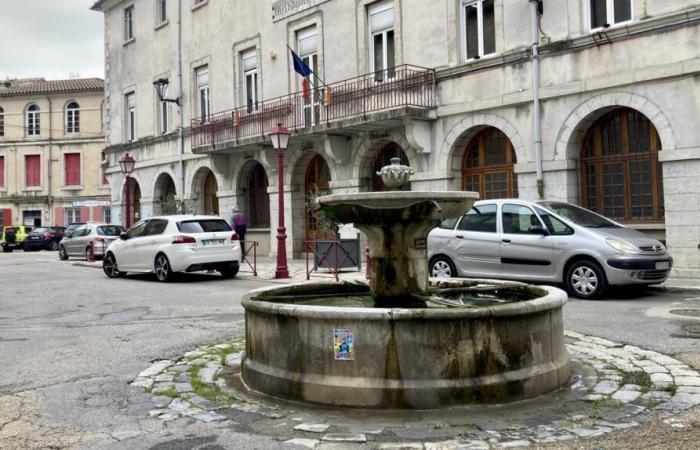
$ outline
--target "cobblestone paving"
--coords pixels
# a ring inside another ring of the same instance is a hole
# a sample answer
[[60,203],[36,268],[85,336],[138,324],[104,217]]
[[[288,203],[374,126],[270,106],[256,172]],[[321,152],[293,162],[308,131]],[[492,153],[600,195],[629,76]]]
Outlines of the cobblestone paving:
[[153,393],[153,408],[148,415],[166,421],[192,419],[207,423],[214,422],[254,434],[267,435],[291,445],[312,448],[331,448],[335,445],[350,445],[360,448],[399,449],[478,449],[520,447],[598,436],[614,431],[633,427],[650,420],[661,420],[676,426],[674,415],[700,403],[700,374],[685,364],[668,356],[642,349],[572,332],[566,332],[568,350],[572,356],[574,371],[571,388],[533,400],[512,405],[468,407],[426,412],[392,412],[316,409],[301,405],[273,401],[250,393],[242,388],[239,377],[244,340],[238,339],[214,345],[206,345],[185,354],[181,359],[156,361],[131,383]]

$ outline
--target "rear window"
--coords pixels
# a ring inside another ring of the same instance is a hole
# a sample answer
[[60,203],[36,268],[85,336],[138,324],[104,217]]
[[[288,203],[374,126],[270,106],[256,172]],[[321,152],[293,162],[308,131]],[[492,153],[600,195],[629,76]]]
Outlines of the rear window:
[[221,219],[205,219],[201,220],[191,220],[179,222],[177,225],[179,230],[184,233],[197,233],[212,232],[231,231],[231,228],[225,220]]
[[39,233],[43,233],[52,231],[54,231],[49,228],[42,227],[34,229],[34,232]]
[[107,226],[101,226],[97,227],[97,233],[98,235],[109,236],[118,236],[122,233],[124,232],[123,228],[119,226],[114,225],[111,225]]

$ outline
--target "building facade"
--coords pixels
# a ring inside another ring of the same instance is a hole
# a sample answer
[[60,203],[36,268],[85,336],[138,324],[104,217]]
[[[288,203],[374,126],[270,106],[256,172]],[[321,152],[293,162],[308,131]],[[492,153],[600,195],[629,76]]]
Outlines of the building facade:
[[0,223],[39,226],[64,226],[76,222],[111,220],[110,188],[101,163],[106,157],[104,150],[104,135],[102,129],[104,84],[102,79],[45,80],[38,78],[0,81],[0,215]]
[[[123,215],[126,188],[137,200],[131,209],[142,217],[158,212],[160,203],[168,194],[192,200],[197,211],[224,215],[236,204],[249,216],[249,239],[261,242],[261,252],[274,252],[277,195],[285,195],[288,249],[299,256],[306,240],[329,237],[307,205],[309,197],[325,192],[352,192],[382,189],[374,172],[392,157],[398,157],[415,169],[411,190],[476,190],[484,198],[507,197],[538,198],[538,188],[546,198],[575,202],[666,241],[678,270],[700,271],[700,130],[695,126],[700,108],[700,2],[695,0],[543,0],[537,13],[531,15],[531,2],[510,0],[281,0],[241,1],[181,0],[181,10],[175,0],[99,0],[94,7],[105,14],[107,150],[114,217]],[[277,186],[277,159],[266,135],[279,122],[293,131],[286,157],[284,186]],[[136,171],[126,187],[117,162],[127,151],[137,159]],[[168,78],[168,98],[181,97],[181,106],[159,101],[152,82]],[[316,73],[305,80],[294,71],[289,47]],[[539,92],[540,127],[534,126],[534,95]],[[184,123],[182,153],[178,141],[179,113]],[[533,39],[539,53],[539,73],[533,62]],[[541,153],[535,142],[541,129]]]

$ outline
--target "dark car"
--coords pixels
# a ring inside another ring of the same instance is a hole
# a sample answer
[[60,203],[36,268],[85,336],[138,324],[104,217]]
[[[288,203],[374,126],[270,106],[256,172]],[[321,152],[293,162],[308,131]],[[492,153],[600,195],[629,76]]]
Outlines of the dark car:
[[44,249],[53,250],[58,250],[59,242],[63,237],[66,227],[41,227],[33,230],[26,238],[24,242],[24,251],[35,251]]

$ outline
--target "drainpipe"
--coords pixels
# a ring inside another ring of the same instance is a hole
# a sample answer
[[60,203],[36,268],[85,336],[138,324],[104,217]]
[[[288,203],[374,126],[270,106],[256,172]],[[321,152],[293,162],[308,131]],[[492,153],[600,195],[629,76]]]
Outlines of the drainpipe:
[[540,60],[538,47],[539,41],[539,30],[540,0],[529,0],[531,12],[532,57],[533,61],[533,72],[532,76],[533,84],[533,117],[534,145],[536,165],[536,182],[538,199],[544,199],[544,186],[542,170],[542,147],[539,85],[540,87]]
[[177,66],[178,88],[178,97],[179,101],[177,102],[179,118],[178,143],[179,153],[180,187],[180,198],[183,204],[184,209],[185,193],[185,177],[183,155],[184,157],[184,129],[183,86],[182,63],[182,0],[178,0],[177,40]]
[[52,123],[52,114],[53,116],[52,101],[49,95],[47,98],[49,106],[48,110],[49,114],[49,123],[48,144],[49,148],[48,153],[48,162],[47,166],[48,172],[48,194],[47,201],[49,212],[49,226],[53,225],[52,218],[53,203],[52,190]]

